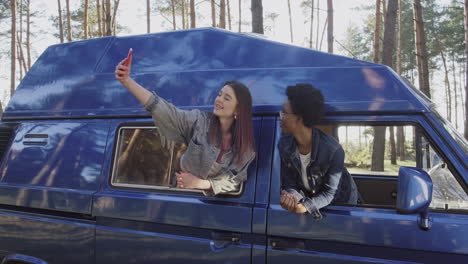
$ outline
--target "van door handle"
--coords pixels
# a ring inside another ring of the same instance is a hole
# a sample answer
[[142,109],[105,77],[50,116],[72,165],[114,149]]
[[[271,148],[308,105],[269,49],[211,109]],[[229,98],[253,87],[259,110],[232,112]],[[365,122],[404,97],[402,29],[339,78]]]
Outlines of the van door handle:
[[223,241],[236,242],[240,242],[241,238],[241,236],[240,234],[225,232],[219,232],[213,231],[211,234],[212,239],[218,241]]
[[290,239],[286,239],[275,238],[268,240],[271,242],[269,243],[273,249],[281,249],[285,250],[294,249],[304,250],[305,249],[305,245],[304,241],[300,240]]

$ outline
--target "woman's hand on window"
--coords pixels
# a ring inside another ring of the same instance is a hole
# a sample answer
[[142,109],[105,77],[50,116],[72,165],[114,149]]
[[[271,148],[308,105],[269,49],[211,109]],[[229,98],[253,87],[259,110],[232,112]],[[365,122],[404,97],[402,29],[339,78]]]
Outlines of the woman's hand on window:
[[178,173],[175,173],[177,181],[177,187],[180,188],[193,189],[197,189],[206,190],[211,189],[211,183],[207,180],[202,179],[190,173],[186,172],[182,172]]

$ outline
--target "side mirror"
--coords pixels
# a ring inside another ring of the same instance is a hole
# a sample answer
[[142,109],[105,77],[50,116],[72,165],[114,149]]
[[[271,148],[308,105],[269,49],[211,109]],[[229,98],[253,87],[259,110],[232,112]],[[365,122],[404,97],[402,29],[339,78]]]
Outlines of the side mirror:
[[419,214],[418,223],[421,229],[426,230],[430,229],[432,222],[428,215],[428,208],[432,200],[433,183],[429,175],[424,170],[412,167],[400,167],[398,179],[398,185],[397,200],[396,204],[397,208],[397,213],[404,214]]

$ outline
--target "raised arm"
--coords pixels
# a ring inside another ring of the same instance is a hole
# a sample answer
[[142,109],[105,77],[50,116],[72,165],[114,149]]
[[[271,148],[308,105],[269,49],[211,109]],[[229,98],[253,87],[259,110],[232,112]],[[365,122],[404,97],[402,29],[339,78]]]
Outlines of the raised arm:
[[117,80],[121,82],[123,86],[124,86],[144,105],[148,101],[152,94],[152,93],[133,80],[130,76],[131,67],[132,63],[131,58],[128,66],[125,66],[124,63],[126,59],[123,59],[116,67],[115,75]]

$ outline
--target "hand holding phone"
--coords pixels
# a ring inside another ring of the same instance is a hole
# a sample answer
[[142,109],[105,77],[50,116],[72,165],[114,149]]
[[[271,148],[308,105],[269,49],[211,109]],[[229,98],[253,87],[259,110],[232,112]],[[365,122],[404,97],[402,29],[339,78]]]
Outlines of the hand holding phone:
[[132,48],[130,48],[128,54],[128,55],[123,64],[125,66],[129,66],[130,63],[132,59],[132,55],[133,51]]

